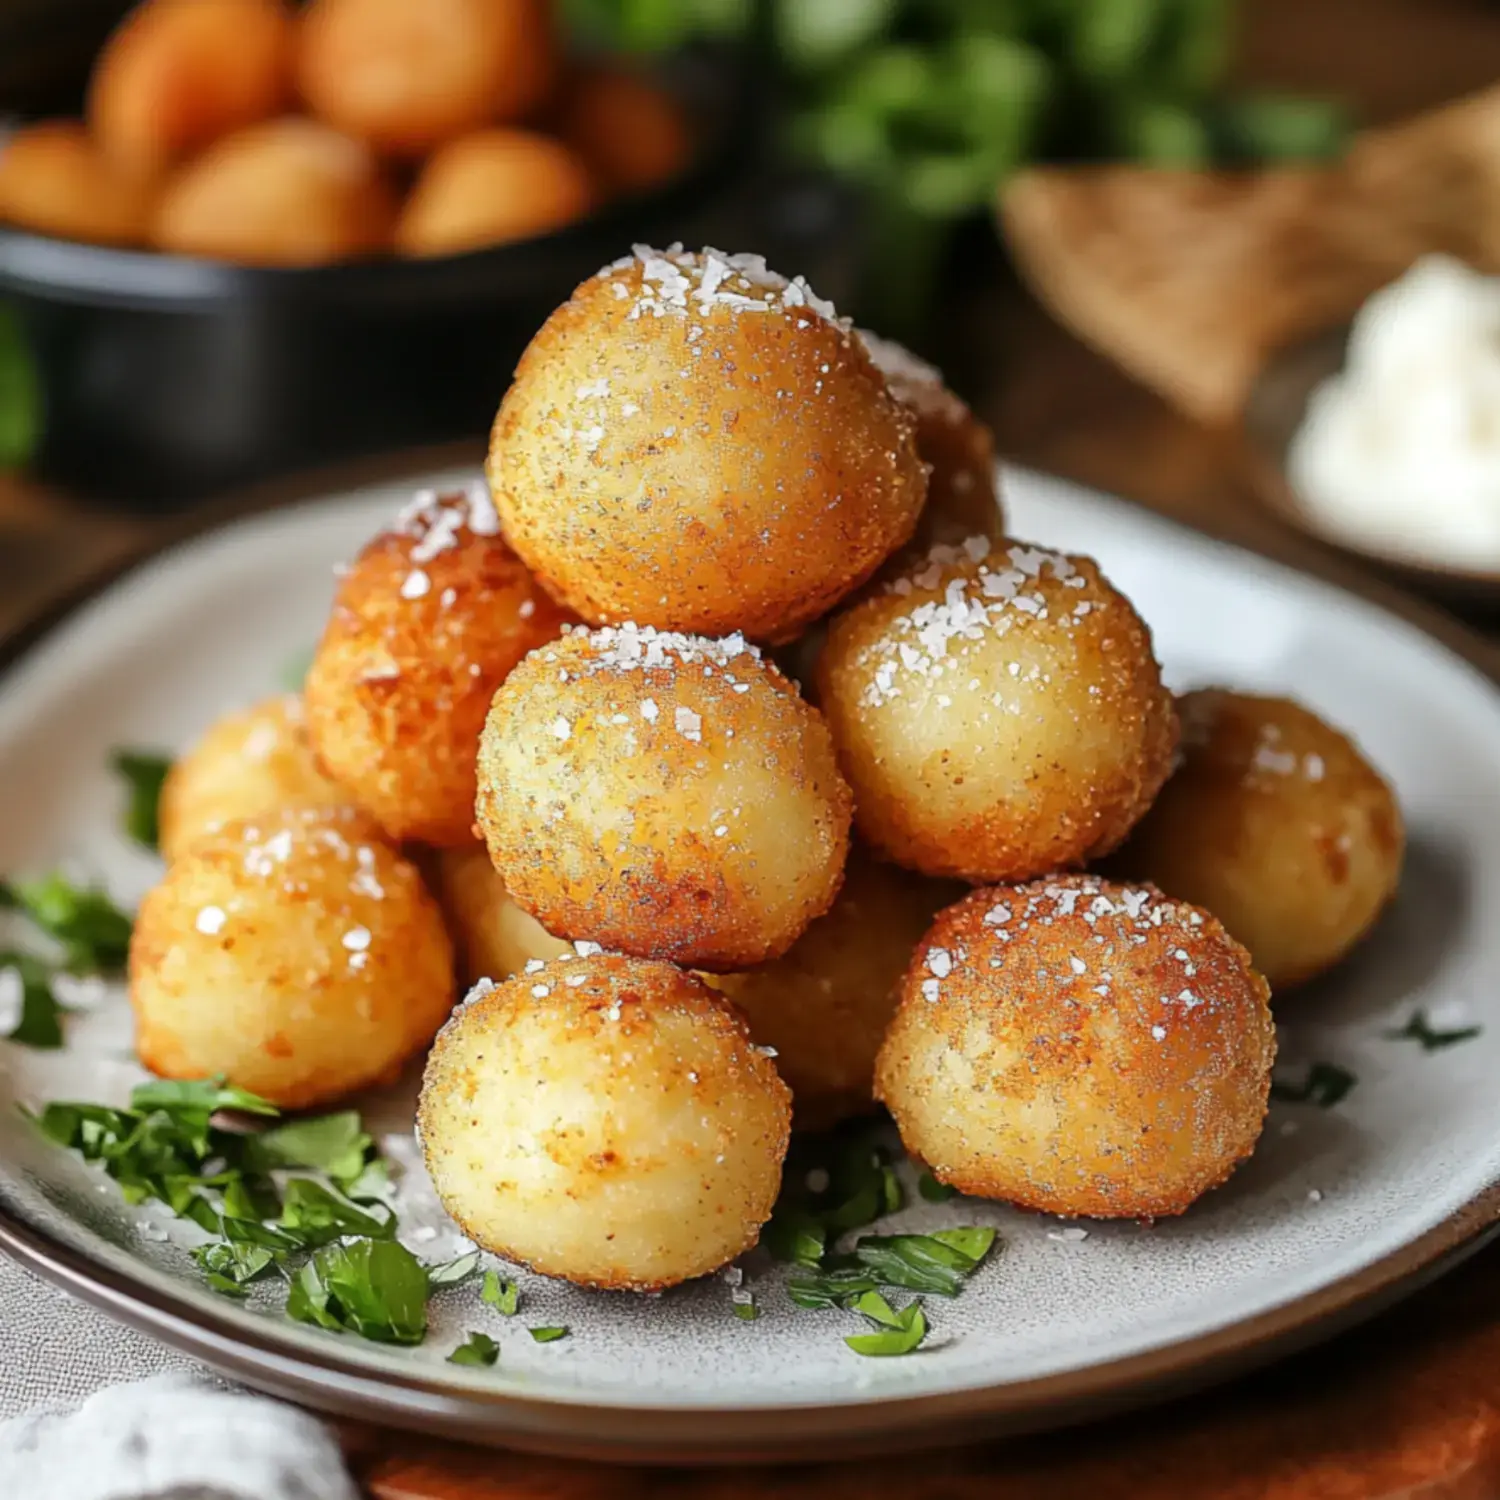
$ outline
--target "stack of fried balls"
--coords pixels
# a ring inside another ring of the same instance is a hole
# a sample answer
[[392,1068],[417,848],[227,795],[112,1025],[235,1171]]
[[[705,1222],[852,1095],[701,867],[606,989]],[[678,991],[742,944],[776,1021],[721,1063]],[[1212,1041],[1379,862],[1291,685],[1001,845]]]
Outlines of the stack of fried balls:
[[749,255],[639,249],[582,284],[531,341],[495,421],[486,486],[419,495],[346,571],[303,692],[222,721],[174,768],[161,805],[168,873],[140,912],[130,968],[142,1060],[171,1078],[221,1074],[288,1107],[315,1106],[387,1079],[429,1046],[419,1112],[421,1146],[443,1204],[481,1247],[578,1284],[653,1290],[713,1271],[754,1245],[777,1196],[791,1129],[823,1129],[884,1104],[912,1157],[959,1191],[1061,1215],[1143,1218],[1179,1214],[1250,1154],[1263,1125],[1275,1045],[1269,997],[1336,963],[1371,925],[1398,882],[1403,827],[1389,788],[1344,735],[1293,703],[1210,688],[1177,701],[1163,685],[1148,626],[1093,562],[1004,535],[989,433],[926,365],[851,326],[809,288]]

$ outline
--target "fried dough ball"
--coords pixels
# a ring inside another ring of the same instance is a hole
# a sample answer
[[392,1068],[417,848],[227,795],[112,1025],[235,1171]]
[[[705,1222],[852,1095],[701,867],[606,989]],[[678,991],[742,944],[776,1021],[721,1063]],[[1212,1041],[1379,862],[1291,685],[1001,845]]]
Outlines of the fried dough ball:
[[154,173],[212,143],[220,137],[276,115],[290,99],[293,20],[281,0],[148,0],[131,11],[108,39],[94,67],[87,103],[88,124],[107,153],[135,170]]
[[655,187],[679,175],[690,162],[691,146],[688,122],[679,103],[667,91],[636,73],[613,67],[592,67],[575,74],[568,88],[560,122],[563,136],[589,164],[602,182],[612,193],[634,193]]
[[959,549],[942,545],[833,619],[818,665],[819,696],[856,798],[858,829],[879,853],[924,873],[983,881],[1016,879],[1083,863],[1115,848],[1147,808],[1169,773],[1177,730],[1171,695],[1162,685],[1147,626],[1088,558],[1066,556],[1020,543],[973,538]]
[[756,1042],[775,1048],[778,1071],[792,1090],[797,1128],[819,1131],[874,1108],[872,1088],[875,1058],[897,1003],[899,985],[915,948],[938,910],[960,894],[960,886],[920,877],[874,859],[856,847],[851,852],[842,889],[829,912],[815,921],[782,958],[737,974],[718,976],[708,981],[741,1008]]
[[539,105],[551,91],[557,71],[557,47],[548,0],[312,0],[303,14],[299,37],[296,78],[312,110],[334,125],[392,155],[416,159],[451,138],[487,124],[521,119]]
[[309,733],[318,757],[352,801],[372,815],[393,841],[412,840],[436,846],[467,846],[474,838],[475,765],[481,728],[494,690],[528,651],[554,637],[567,616],[550,601],[506,543],[482,484],[449,494],[421,491],[399,516],[396,527],[371,541],[344,577],[303,687]]
[[595,195],[587,167],[569,147],[544,135],[516,129],[498,128],[473,133],[441,147],[425,166],[396,226],[396,249],[407,256],[441,256],[519,240],[556,230],[587,215]]
[[441,1032],[428,1060],[419,1105],[420,1137],[429,1172],[447,1211],[480,1246],[546,1274],[589,1286],[653,1291],[710,1273],[753,1246],[775,1202],[789,1136],[790,1096],[768,1057],[753,1044],[742,1016],[696,978],[665,964],[610,955],[542,963],[499,986],[480,985]]
[[497,692],[480,742],[477,817],[492,859],[513,898],[558,936],[710,970],[731,970],[781,955],[835,899],[847,854],[850,802],[824,721],[741,636],[718,641],[627,627],[573,631],[523,662]]
[[1250,1155],[1264,1122],[1276,1042],[1265,981],[1252,969],[1249,956],[1210,915],[1146,887],[1125,887],[1087,875],[1061,875],[1024,885],[976,890],[940,915],[915,955],[877,1065],[876,1092],[894,1115],[904,1144],[939,1180],[967,1193],[1050,1213],[1108,1218],[1149,1218],[1179,1214]]
[[293,807],[328,807],[348,801],[347,795],[326,776],[316,759],[308,737],[301,699],[295,694],[281,694],[216,720],[192,749],[175,761],[163,785],[159,803],[159,848],[168,862],[180,856],[193,841],[227,822]]
[[921,459],[930,466],[928,497],[912,545],[923,552],[936,542],[957,545],[976,534],[998,543],[1005,535],[1003,514],[998,491],[993,433],[944,382],[941,372],[900,345],[863,330],[860,335],[874,363],[885,376],[894,397],[911,410],[917,422],[916,441]]
[[46,235],[98,244],[133,245],[145,240],[153,196],[146,182],[108,160],[82,126],[70,121],[46,121],[17,129],[0,143],[0,222]]
[[303,809],[231,822],[194,843],[139,908],[130,948],[130,998],[136,1021],[136,1045],[142,1064],[163,1077],[189,1079],[217,1075],[291,1110],[329,1103],[365,1086],[392,1081],[405,1061],[429,1042],[452,1005],[452,953],[439,911],[415,867],[384,842],[369,819],[350,808]]
[[152,235],[158,248],[174,253],[259,265],[316,265],[367,255],[388,248],[395,215],[395,199],[366,146],[311,120],[286,118],[257,125],[217,142],[169,181],[157,206]]
[[1182,763],[1116,860],[1119,867],[1213,911],[1250,953],[1275,990],[1308,980],[1335,964],[1367,933],[1398,887],[1404,850],[1403,819],[1391,789],[1350,739],[1295,702],[1208,688],[1181,697]]
[[490,482],[511,542],[553,592],[593,623],[634,623],[713,636],[739,631],[756,640],[788,640],[870,575],[914,529],[926,490],[911,414],[892,397],[857,337],[799,280],[788,283],[756,257],[640,249],[583,283],[532,339],[498,413],[489,454]]
[[467,847],[441,850],[436,857],[433,885],[457,952],[460,974],[468,986],[485,979],[501,980],[522,971],[530,960],[552,959],[574,951],[571,944],[548,933],[540,923],[511,899],[483,844],[476,842]]

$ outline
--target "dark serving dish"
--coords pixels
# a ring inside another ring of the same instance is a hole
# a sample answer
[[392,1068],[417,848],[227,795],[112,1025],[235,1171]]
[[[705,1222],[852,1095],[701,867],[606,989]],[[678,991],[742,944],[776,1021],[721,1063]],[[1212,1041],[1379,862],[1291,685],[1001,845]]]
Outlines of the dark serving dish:
[[[0,226],[0,301],[16,313],[39,369],[45,404],[44,433],[35,466],[42,477],[85,493],[149,509],[170,507],[245,482],[354,455],[468,436],[485,431],[524,343],[576,283],[639,241],[711,238],[741,186],[757,140],[758,106],[749,65],[730,54],[703,54],[677,58],[662,75],[694,119],[698,151],[687,173],[661,189],[612,204],[560,232],[517,244],[432,260],[383,259],[304,269],[265,269],[67,242]],[[89,63],[109,28],[129,6],[121,0],[0,0],[0,114],[76,113]],[[806,204],[781,207],[783,237],[806,231]]]

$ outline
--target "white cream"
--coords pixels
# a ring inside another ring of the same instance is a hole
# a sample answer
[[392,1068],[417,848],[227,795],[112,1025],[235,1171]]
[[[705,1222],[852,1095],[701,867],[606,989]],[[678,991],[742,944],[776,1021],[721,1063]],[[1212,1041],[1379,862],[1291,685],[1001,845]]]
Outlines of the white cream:
[[1344,371],[1317,388],[1288,455],[1289,477],[1311,521],[1355,545],[1417,561],[1476,569],[1500,568],[1500,278],[1482,275],[1450,257],[1431,255],[1367,301],[1354,321]]

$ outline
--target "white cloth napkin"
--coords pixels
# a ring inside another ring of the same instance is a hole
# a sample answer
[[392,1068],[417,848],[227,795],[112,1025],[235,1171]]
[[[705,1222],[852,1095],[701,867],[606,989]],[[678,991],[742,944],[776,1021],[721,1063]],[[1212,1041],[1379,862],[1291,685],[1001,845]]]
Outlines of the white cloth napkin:
[[181,1356],[32,1277],[0,1254],[0,1419],[0,1466],[0,1496],[5,1500],[357,1500],[335,1441],[315,1418],[290,1406],[222,1386]]
[[280,1402],[227,1390],[193,1374],[174,1373],[101,1390],[74,1410],[19,1417],[0,1426],[0,1495],[28,1500],[359,1500],[335,1440],[313,1416]]

